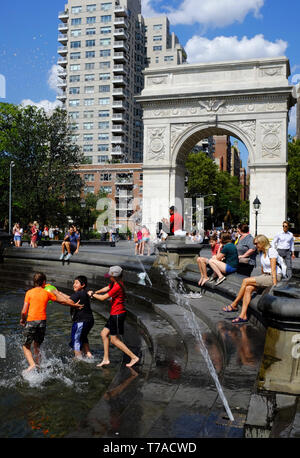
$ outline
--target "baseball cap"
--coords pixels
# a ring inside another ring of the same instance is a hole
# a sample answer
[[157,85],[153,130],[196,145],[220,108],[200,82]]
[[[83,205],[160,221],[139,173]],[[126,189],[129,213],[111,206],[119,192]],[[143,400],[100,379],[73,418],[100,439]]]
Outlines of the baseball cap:
[[109,269],[108,273],[105,274],[104,277],[107,278],[111,276],[115,277],[119,277],[122,273],[123,270],[122,269],[120,266],[113,266]]

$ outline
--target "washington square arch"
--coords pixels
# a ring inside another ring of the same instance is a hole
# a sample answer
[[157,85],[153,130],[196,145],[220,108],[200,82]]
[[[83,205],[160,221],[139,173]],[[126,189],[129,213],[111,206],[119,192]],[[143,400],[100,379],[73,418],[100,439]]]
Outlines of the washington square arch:
[[[183,212],[184,192],[185,161],[189,152],[200,140],[212,135],[230,135],[242,141],[248,150],[248,170],[250,174],[250,202],[251,204],[258,194],[261,206],[257,222],[258,232],[272,238],[286,218],[287,206],[287,150],[289,110],[296,102],[293,93],[293,87],[287,82],[290,74],[289,60],[284,57],[194,65],[190,64],[160,69],[149,69],[145,71],[145,85],[141,95],[137,97],[143,108],[144,114],[143,210],[143,223],[148,225],[153,234],[156,229],[156,223],[168,215],[168,210],[171,205],[179,206]],[[250,231],[254,234],[255,216],[250,204]]]

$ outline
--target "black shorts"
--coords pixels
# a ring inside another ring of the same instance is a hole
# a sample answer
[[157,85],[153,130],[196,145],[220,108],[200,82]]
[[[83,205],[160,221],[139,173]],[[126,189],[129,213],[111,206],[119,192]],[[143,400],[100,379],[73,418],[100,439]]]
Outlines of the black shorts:
[[41,345],[44,340],[46,329],[46,320],[41,320],[37,321],[33,321],[27,322],[25,327],[23,331],[23,338],[24,336],[23,345],[25,346],[29,346],[33,343],[31,342],[35,342],[40,345]]
[[107,328],[110,330],[110,335],[123,335],[124,333],[124,324],[126,316],[126,312],[123,313],[118,315],[110,315],[110,316],[105,326]]

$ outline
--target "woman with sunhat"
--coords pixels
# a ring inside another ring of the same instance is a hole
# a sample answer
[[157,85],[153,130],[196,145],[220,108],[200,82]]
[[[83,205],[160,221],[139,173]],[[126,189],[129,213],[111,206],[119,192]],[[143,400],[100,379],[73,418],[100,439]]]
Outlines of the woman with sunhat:
[[105,277],[110,279],[109,285],[95,292],[89,291],[90,297],[102,301],[109,299],[111,302],[110,316],[106,324],[101,333],[104,349],[104,354],[102,362],[97,365],[99,367],[105,366],[110,364],[109,355],[109,338],[111,343],[117,347],[131,358],[130,362],[125,366],[131,367],[137,363],[140,359],[117,337],[124,334],[124,324],[126,316],[125,301],[126,295],[122,277],[123,269],[119,266],[111,266]]

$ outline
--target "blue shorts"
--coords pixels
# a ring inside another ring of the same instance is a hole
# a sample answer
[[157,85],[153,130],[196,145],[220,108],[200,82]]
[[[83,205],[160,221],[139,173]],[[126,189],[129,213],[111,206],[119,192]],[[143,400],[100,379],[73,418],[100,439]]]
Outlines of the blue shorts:
[[228,274],[236,272],[237,268],[234,268],[228,264],[226,264],[226,274]]
[[21,241],[21,236],[15,235],[14,238],[15,241]]
[[94,320],[88,320],[90,321],[78,322],[74,322],[72,326],[70,347],[75,351],[80,351],[82,348],[83,344],[87,343],[88,345],[88,334],[92,328],[94,324]]

